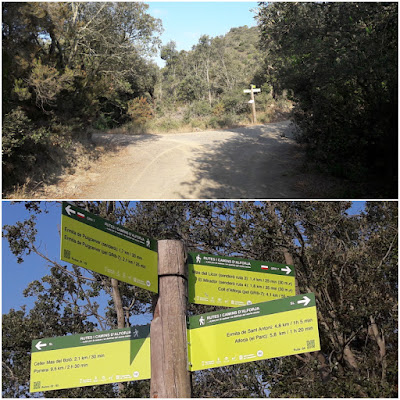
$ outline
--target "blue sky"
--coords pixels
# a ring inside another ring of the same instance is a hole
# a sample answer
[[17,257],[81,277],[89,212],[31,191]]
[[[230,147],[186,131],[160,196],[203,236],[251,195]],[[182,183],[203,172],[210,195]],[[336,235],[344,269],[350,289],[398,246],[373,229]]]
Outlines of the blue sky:
[[[10,251],[7,240],[3,238],[2,241],[2,313],[7,313],[11,308],[18,309],[25,304],[30,308],[33,304],[33,298],[25,298],[22,294],[23,290],[34,280],[39,280],[49,272],[46,262],[38,256],[34,254],[27,256],[22,264],[18,264],[15,257]],[[37,244],[42,252],[46,254],[48,258],[53,259],[59,262],[60,244],[60,239],[59,232],[61,221],[61,203],[53,201],[45,204],[49,214],[40,214],[37,218]],[[7,224],[10,225],[29,217],[29,213],[25,209],[23,203],[12,204],[3,200],[2,209],[2,216],[3,226]],[[350,212],[353,214],[357,214],[364,208],[365,202],[354,202]]]
[[[232,28],[247,25],[248,27],[257,25],[254,17],[255,13],[250,10],[257,8],[257,2],[145,2],[150,5],[148,11],[152,16],[162,20],[164,31],[161,37],[163,45],[167,44],[171,40],[176,42],[177,50],[189,50],[197,43],[200,36],[206,34],[212,37],[226,34]],[[163,66],[164,62],[159,57],[156,61],[158,65]]]

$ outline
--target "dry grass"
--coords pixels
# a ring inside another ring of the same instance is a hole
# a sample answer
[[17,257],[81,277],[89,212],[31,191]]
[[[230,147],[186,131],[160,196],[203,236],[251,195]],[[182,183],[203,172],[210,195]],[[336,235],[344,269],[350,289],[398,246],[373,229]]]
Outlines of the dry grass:
[[63,177],[74,173],[76,169],[83,170],[87,170],[93,161],[99,158],[104,149],[100,148],[96,148],[89,142],[76,142],[68,149],[62,149],[58,147],[49,150],[49,157],[47,162],[41,165],[37,165],[34,173],[23,178],[23,183],[18,184],[3,194],[3,199],[27,199],[50,198],[48,195],[48,188],[57,184]]
[[[70,175],[74,174],[76,170],[83,171],[88,171],[93,162],[101,157],[113,156],[120,149],[112,145],[95,147],[90,141],[76,141],[68,148],[57,146],[49,150],[49,157],[45,164],[36,166],[35,173],[21,178],[22,183],[18,184],[3,194],[3,199],[33,199],[58,198],[62,197],[62,182]],[[209,117],[192,118],[188,121],[184,120],[182,112],[172,115],[154,119],[144,126],[130,123],[120,127],[101,132],[101,133],[133,135],[140,134],[151,134],[189,132],[194,132],[221,129],[227,129],[251,125],[251,113],[244,114],[239,118],[225,119],[222,123],[217,122],[214,116],[214,127]],[[286,104],[275,104],[264,112],[257,112],[258,124],[273,122],[288,119],[291,107]]]

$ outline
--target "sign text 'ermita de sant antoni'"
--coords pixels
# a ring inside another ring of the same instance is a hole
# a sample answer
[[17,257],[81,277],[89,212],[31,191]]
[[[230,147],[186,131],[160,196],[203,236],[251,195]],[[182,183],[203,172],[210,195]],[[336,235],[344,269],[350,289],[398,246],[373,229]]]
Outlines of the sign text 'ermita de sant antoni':
[[222,310],[210,313],[193,316],[188,318],[188,346],[189,370],[193,371],[242,363],[320,350],[316,307],[314,293],[305,294],[228,310]]

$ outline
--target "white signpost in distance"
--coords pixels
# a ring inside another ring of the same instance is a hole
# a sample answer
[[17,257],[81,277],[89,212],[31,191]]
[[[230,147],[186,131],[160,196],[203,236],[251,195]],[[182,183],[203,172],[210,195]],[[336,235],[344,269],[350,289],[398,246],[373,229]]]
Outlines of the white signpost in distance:
[[250,85],[251,87],[250,89],[246,89],[242,92],[246,93],[250,93],[251,95],[251,100],[247,103],[251,104],[252,108],[252,111],[253,123],[257,123],[256,114],[255,102],[254,93],[258,93],[262,91],[261,90],[260,88],[256,88],[255,85]]

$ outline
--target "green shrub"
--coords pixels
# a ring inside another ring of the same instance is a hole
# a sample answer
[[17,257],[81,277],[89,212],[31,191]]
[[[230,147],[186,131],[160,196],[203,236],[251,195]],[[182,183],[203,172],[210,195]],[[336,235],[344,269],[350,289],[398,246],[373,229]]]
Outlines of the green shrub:
[[49,132],[44,128],[35,129],[31,121],[20,107],[12,111],[4,117],[2,131],[2,139],[3,161],[6,160],[16,159],[25,157],[26,153],[33,152],[34,154],[33,148],[38,144],[45,144],[49,136]]
[[177,97],[179,101],[192,102],[201,99],[204,95],[206,91],[206,88],[202,79],[195,75],[191,75],[182,80],[178,87],[177,92]]
[[3,185],[6,187],[13,182],[19,181],[32,169],[38,158],[46,156],[46,147],[49,142],[50,133],[47,129],[43,127],[36,129],[32,122],[21,108],[17,108],[4,116],[2,131],[2,149],[3,155],[2,159],[3,171]]
[[212,116],[212,117],[208,119],[207,123],[207,127],[209,128],[216,129],[221,128],[223,126],[220,119],[216,116]]
[[209,102],[204,100],[200,100],[202,101],[197,101],[192,103],[190,107],[190,111],[192,115],[201,117],[202,116],[209,116],[211,113],[211,108]]
[[143,125],[150,120],[153,116],[153,111],[151,106],[144,97],[139,97],[141,98],[136,98],[128,102],[128,106],[127,113],[133,122],[140,125]]
[[93,126],[95,129],[104,130],[108,129],[113,127],[114,123],[114,122],[111,116],[107,115],[103,114],[105,113],[100,113],[99,117],[98,117]]
[[224,115],[226,111],[225,112],[225,107],[223,102],[220,101],[213,107],[212,112],[214,116],[220,117]]
[[192,119],[190,122],[191,127],[195,129],[197,128],[198,129],[202,130],[206,128],[206,124],[204,120],[202,119],[198,119],[198,118],[196,119]]
[[230,93],[224,94],[221,99],[224,106],[225,111],[230,113],[237,114],[242,114],[248,112],[249,107],[247,101],[250,100],[246,98],[243,93],[239,92],[232,92]]

